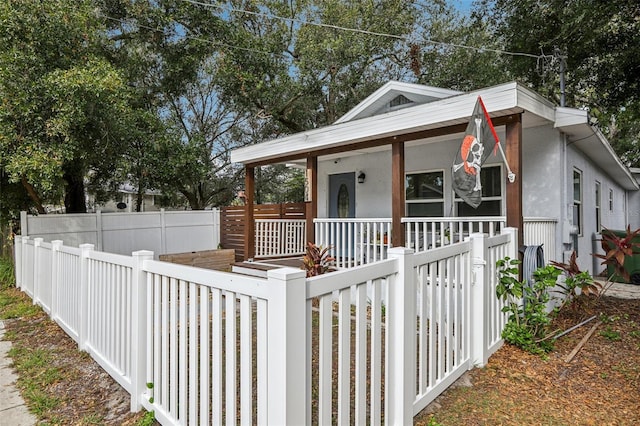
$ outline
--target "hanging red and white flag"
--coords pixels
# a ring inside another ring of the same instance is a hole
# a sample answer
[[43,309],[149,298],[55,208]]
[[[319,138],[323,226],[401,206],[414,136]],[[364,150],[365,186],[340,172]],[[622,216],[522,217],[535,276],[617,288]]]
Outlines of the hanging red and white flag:
[[452,170],[453,182],[453,188],[457,195],[469,205],[476,209],[480,204],[482,195],[481,174],[482,166],[493,150],[496,154],[499,143],[499,139],[481,97],[478,97],[476,104],[461,145],[455,157]]

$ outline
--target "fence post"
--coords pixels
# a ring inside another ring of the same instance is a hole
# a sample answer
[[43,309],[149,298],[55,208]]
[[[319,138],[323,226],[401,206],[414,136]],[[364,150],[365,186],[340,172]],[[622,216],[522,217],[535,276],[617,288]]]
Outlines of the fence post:
[[22,264],[23,258],[22,254],[23,250],[22,241],[22,236],[16,235],[14,238],[14,258],[15,260],[14,269],[16,285],[16,288],[20,289],[22,284]]
[[78,247],[81,249],[80,262],[80,302],[79,335],[79,350],[86,350],[87,346],[89,324],[89,287],[90,283],[89,264],[89,254],[94,248],[94,244],[82,244]]
[[144,262],[148,260],[153,260],[154,255],[153,251],[143,250],[131,253],[134,259],[134,264],[132,274],[132,304],[131,345],[132,350],[131,357],[131,374],[132,386],[130,406],[131,412],[138,412],[141,408],[141,400],[142,396],[147,389],[146,370],[148,357],[147,350],[151,350],[146,343],[146,335],[150,332],[147,320],[147,275],[144,269]]
[[413,425],[413,403],[415,399],[416,367],[416,279],[412,255],[414,250],[403,247],[395,247],[390,249],[388,253],[389,257],[398,260],[398,272],[395,278],[389,285],[389,295],[387,315],[387,327],[388,348],[386,397],[385,401],[387,417],[387,424],[400,425]]
[[104,251],[103,240],[103,230],[102,215],[101,210],[97,210],[95,213],[96,225],[96,234],[97,250],[100,251]]
[[213,248],[217,248],[221,246],[220,235],[220,229],[221,225],[220,220],[220,208],[212,208],[213,224]]
[[[33,264],[29,265],[26,264],[25,253],[27,244],[29,237],[26,235],[24,235],[21,240],[22,245],[21,252],[22,252],[21,271],[20,276],[21,274],[21,284],[19,288],[24,289],[25,285],[24,285],[26,269],[29,268],[33,268]],[[28,282],[27,285],[29,284]]]
[[20,231],[21,235],[25,236],[29,236],[28,229],[28,215],[26,211],[21,211],[20,214]]
[[470,235],[471,243],[471,254],[472,278],[470,300],[470,312],[469,316],[470,322],[470,356],[471,366],[485,366],[488,360],[487,351],[487,329],[485,315],[486,307],[488,299],[491,295],[487,295],[485,290],[488,285],[486,281],[487,260],[486,236],[482,233],[474,233]]
[[268,282],[270,291],[274,295],[268,300],[267,329],[267,382],[268,404],[266,425],[301,425],[307,423],[306,406],[309,402],[307,396],[306,375],[307,328],[306,305],[306,280],[304,271],[291,268],[282,268],[268,271]]
[[32,303],[41,305],[42,307],[42,303],[40,303],[40,293],[41,269],[41,252],[40,247],[43,241],[43,238],[38,237],[34,238],[33,267],[33,294]]
[[57,321],[58,317],[58,297],[59,277],[58,271],[59,253],[62,246],[63,242],[62,240],[55,240],[51,242],[52,246],[51,251],[52,257],[51,262],[51,295],[52,293],[50,308],[50,316],[52,320]]
[[518,229],[514,227],[508,227],[504,229],[503,233],[507,233],[510,234],[510,243],[506,255],[512,259],[518,259],[519,257],[518,246],[519,248],[518,233]]
[[161,248],[162,254],[164,254],[168,253],[167,246],[167,229],[166,222],[165,209],[161,208],[159,213],[160,215],[160,224],[161,230],[160,234],[161,240]]

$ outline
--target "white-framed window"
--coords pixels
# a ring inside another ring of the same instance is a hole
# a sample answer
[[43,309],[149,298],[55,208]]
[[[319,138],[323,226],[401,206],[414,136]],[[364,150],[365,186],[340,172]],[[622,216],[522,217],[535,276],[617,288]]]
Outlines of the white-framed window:
[[578,235],[583,235],[583,208],[582,185],[582,171],[574,167],[573,174],[573,225],[578,229]]
[[480,175],[482,190],[481,204],[475,209],[464,202],[461,198],[457,197],[454,193],[457,216],[461,217],[482,216],[503,216],[503,188],[502,167],[498,165],[496,166],[483,166],[481,170]]
[[609,189],[609,211],[612,212],[613,212],[614,200],[614,194],[613,189]]
[[405,187],[406,215],[409,217],[442,217],[444,214],[444,171],[440,170],[436,171],[431,171],[406,173],[405,180]]
[[595,203],[596,225],[596,232],[600,232],[601,228],[601,217],[602,219],[601,212],[601,183],[597,181],[595,183]]

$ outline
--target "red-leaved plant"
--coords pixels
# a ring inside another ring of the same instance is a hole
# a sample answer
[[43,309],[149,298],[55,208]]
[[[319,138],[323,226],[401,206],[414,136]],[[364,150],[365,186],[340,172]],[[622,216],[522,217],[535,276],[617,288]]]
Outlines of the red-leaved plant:
[[562,306],[568,305],[578,309],[576,302],[580,295],[599,297],[603,292],[603,286],[599,282],[594,281],[590,273],[586,271],[581,271],[577,263],[577,253],[573,251],[568,263],[550,261],[551,265],[564,273],[565,279],[557,283],[559,290],[555,290],[555,292],[562,294]]
[[307,246],[306,253],[303,257],[303,267],[306,271],[306,276],[311,277],[324,274],[331,268],[335,259],[329,255],[330,246],[326,247],[318,246],[311,242],[307,242]]
[[601,245],[605,254],[594,254],[595,257],[603,259],[601,264],[609,266],[613,268],[615,274],[629,282],[630,278],[629,272],[624,267],[625,257],[640,253],[640,244],[634,240],[640,233],[640,228],[633,231],[627,225],[626,235],[622,237],[606,229],[602,234]]

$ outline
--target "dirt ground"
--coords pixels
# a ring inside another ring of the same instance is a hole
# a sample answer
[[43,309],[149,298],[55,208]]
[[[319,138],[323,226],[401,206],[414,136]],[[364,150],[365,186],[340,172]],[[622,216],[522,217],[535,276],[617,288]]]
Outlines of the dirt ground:
[[[546,357],[531,355],[506,345],[493,355],[486,367],[472,370],[454,387],[447,391],[415,418],[415,425],[631,425],[640,424],[640,301],[604,297],[578,309],[566,311],[555,320],[554,327],[558,330],[565,330],[594,315],[596,319],[557,340],[554,351]],[[129,395],[86,354],[78,351],[77,345],[57,326],[42,313],[31,317],[4,321],[15,351],[43,351],[48,365],[62,373],[42,385],[43,391],[59,402],[49,409],[46,405],[38,407],[43,424],[77,425],[92,424],[117,425],[133,425],[141,421],[143,414],[129,413]],[[593,334],[571,361],[564,360],[592,327],[600,322]]]
[[[24,362],[35,363],[42,361],[44,364],[41,375],[52,375],[51,371],[56,371],[54,379],[26,377],[19,372],[19,386],[31,411],[37,414],[42,424],[61,425],[133,425],[138,423],[144,413],[130,414],[130,395],[102,369],[87,353],[79,351],[76,343],[56,324],[42,313],[28,318],[4,320],[8,339],[12,341],[12,353],[16,356],[14,362],[20,358],[25,350]],[[36,384],[41,392],[31,396],[27,384],[20,379]],[[36,367],[32,371],[39,371]]]
[[[505,345],[491,357],[486,367],[469,371],[458,384],[447,391],[415,418],[415,424],[424,425],[501,425],[640,425],[640,300],[603,297],[577,310],[566,310],[554,321],[556,330],[566,330],[596,314],[595,319],[556,341],[555,350],[545,357],[528,354],[512,346]],[[571,361],[566,359],[590,330],[599,323],[594,332]]]

